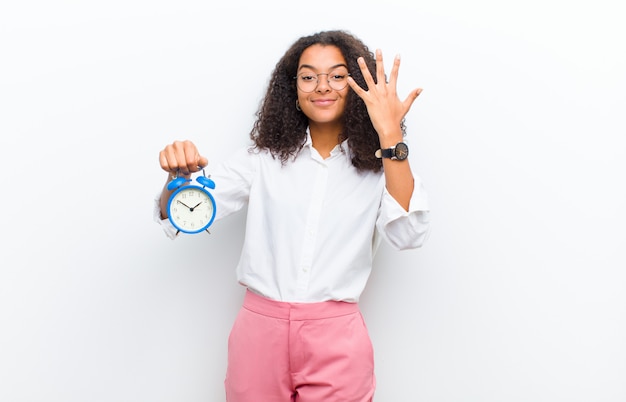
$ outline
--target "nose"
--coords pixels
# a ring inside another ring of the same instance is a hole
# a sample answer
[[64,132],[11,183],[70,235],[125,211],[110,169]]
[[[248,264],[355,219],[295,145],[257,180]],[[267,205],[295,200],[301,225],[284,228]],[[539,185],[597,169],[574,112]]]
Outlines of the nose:
[[[330,92],[332,89],[329,84],[328,75],[327,73],[322,73],[317,75],[317,81],[316,92],[323,93]],[[321,77],[324,76],[324,78]]]

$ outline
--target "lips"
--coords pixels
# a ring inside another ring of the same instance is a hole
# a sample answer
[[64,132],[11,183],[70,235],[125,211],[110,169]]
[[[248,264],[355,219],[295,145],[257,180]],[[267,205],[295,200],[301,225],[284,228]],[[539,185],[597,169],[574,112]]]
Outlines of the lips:
[[317,99],[312,101],[315,105],[320,106],[327,106],[335,103],[336,101],[336,99]]

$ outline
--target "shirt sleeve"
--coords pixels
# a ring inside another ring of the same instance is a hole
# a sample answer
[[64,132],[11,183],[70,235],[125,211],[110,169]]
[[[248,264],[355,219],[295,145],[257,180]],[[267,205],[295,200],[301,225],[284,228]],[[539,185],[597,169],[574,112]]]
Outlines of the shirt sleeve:
[[384,186],[383,194],[377,222],[377,230],[390,245],[399,250],[409,249],[421,247],[428,236],[430,227],[429,224],[429,212],[428,197],[421,180],[418,176],[414,175],[414,190],[410,202],[409,209],[407,212],[391,195]]
[[[257,168],[257,154],[249,148],[243,148],[234,153],[230,159],[216,165],[212,168],[210,164],[205,170],[215,183],[216,187],[210,192],[213,194],[216,204],[216,211],[215,222],[237,212],[247,205],[252,181],[255,172]],[[167,237],[171,239],[175,239],[177,234],[177,230],[168,219],[161,219],[160,200],[161,191],[154,198],[154,204],[153,219],[161,226]]]
[[158,192],[155,197],[154,200],[153,217],[154,221],[158,223],[162,228],[167,237],[171,239],[175,239],[177,234],[177,230],[171,223],[168,218],[162,220],[161,216],[160,201],[161,192]]

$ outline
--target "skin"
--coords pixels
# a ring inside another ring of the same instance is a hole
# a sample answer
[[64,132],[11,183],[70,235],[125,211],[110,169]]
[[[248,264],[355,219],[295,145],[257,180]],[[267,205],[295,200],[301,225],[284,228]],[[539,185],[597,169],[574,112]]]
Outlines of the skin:
[[[401,122],[422,90],[418,88],[411,91],[404,101],[400,100],[396,91],[396,87],[401,57],[395,56],[388,83],[386,80],[382,52],[376,49],[376,85],[370,71],[366,66],[362,57],[357,60],[368,87],[367,91],[360,87],[352,78],[348,78],[348,86],[340,91],[333,90],[329,85],[325,75],[320,75],[315,92],[305,93],[298,89],[298,99],[302,112],[309,118],[309,127],[313,146],[325,159],[339,142],[339,134],[342,128],[340,120],[345,108],[346,96],[351,89],[365,102],[371,121],[379,136],[381,148],[389,148],[402,141]],[[161,168],[168,172],[168,183],[171,179],[171,175],[178,171],[187,176],[200,170],[208,164],[208,159],[201,155],[193,142],[187,140],[174,142],[165,147],[159,154]],[[408,210],[410,200],[414,187],[414,179],[407,159],[403,161],[392,160],[385,158],[383,164],[387,190],[405,210]],[[330,72],[334,66],[347,64],[339,48],[332,46],[323,46],[318,44],[309,47],[301,54],[298,71],[305,67],[318,74]],[[160,200],[162,218],[166,219],[167,202],[171,193],[164,187]]]
[[[376,85],[362,58],[357,59],[369,89],[368,92],[358,86],[354,80],[349,77],[348,81],[350,86],[365,102],[371,121],[379,136],[381,148],[389,148],[402,141],[403,137],[400,125],[413,103],[422,92],[421,88],[413,89],[403,102],[399,99],[396,89],[401,57],[395,56],[388,84],[385,79],[382,50],[376,49],[376,73],[377,81]],[[407,159],[400,161],[383,158],[383,167],[388,191],[407,212],[414,187],[414,179]]]
[[[340,91],[333,90],[329,85],[326,75],[319,75],[318,84],[314,92],[306,93],[298,89],[298,101],[303,113],[309,118],[309,128],[313,146],[323,158],[327,158],[333,148],[337,145],[342,126],[340,119],[345,109],[346,100],[350,87],[346,87]],[[314,45],[305,50],[300,58],[298,74],[303,71],[312,71],[316,74],[326,74],[338,66],[343,66],[347,68],[346,62],[338,47]]]

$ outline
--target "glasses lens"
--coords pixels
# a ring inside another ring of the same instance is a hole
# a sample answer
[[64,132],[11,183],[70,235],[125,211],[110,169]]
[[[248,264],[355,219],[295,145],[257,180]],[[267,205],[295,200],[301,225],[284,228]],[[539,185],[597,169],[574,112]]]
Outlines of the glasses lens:
[[297,85],[300,90],[304,92],[312,92],[317,89],[319,80],[323,80],[325,78],[319,76],[325,76],[327,84],[329,85],[331,89],[339,91],[343,89],[348,85],[347,78],[350,75],[346,69],[337,69],[339,70],[334,70],[328,73],[323,73],[317,74],[310,72],[304,72],[298,75],[296,78]]
[[317,86],[318,78],[316,74],[309,72],[298,74],[297,78],[297,82],[298,88],[304,92],[313,92]]
[[327,77],[329,85],[331,88],[338,91],[344,89],[347,85],[347,77],[349,76],[348,72],[344,69],[336,70],[329,73]]

